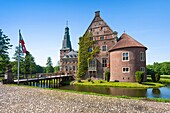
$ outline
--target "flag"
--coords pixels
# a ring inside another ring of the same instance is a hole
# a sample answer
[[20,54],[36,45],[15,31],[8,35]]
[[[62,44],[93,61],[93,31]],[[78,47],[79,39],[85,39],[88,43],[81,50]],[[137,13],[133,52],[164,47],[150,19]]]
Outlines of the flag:
[[20,30],[19,31],[19,44],[21,44],[22,49],[23,53],[26,53],[27,51],[25,45],[25,43],[22,37]]

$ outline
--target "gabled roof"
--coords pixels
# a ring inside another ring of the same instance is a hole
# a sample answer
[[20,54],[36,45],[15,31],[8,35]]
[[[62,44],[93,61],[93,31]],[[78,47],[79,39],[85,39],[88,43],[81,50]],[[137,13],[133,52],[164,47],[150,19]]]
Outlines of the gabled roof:
[[117,32],[115,31],[113,32],[112,30],[107,24],[100,16],[100,11],[96,11],[95,14],[95,16],[91,23],[86,31],[86,32],[89,31],[91,32],[93,36],[96,36],[101,35],[100,33],[96,35],[95,33],[94,35],[94,31],[97,32],[95,31],[101,32],[102,30],[99,31],[95,29],[102,28],[107,28],[107,31],[101,34],[103,35],[112,34],[117,34]]
[[117,44],[112,47],[111,48],[109,51],[109,52],[112,51],[119,49],[126,48],[134,47],[138,47],[148,49],[146,47],[137,41],[127,34],[125,33],[123,33],[119,39],[117,43]]

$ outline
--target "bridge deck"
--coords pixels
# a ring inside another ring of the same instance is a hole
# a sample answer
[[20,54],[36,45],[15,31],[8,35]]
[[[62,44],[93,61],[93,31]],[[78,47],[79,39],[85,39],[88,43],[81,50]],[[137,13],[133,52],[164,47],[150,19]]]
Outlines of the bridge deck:
[[[73,76],[74,75],[59,75],[55,76],[51,76],[43,77],[33,78],[23,79],[19,79],[20,84],[21,83],[24,82],[32,82],[42,80],[49,80],[54,79],[65,78]],[[14,83],[17,83],[18,81],[19,80],[14,80]]]

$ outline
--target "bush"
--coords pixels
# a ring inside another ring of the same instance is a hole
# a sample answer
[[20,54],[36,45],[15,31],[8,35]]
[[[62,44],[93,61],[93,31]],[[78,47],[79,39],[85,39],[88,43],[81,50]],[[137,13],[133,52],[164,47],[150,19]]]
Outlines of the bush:
[[135,74],[136,80],[138,83],[142,83],[144,77],[144,73],[140,71],[136,71]]
[[103,83],[103,81],[101,80],[99,80],[99,83]]
[[153,82],[159,82],[160,78],[160,74],[158,73],[155,74],[154,72],[151,76]]
[[106,70],[104,73],[105,75],[105,79],[108,83],[110,80],[110,71]]
[[79,78],[78,77],[76,81],[79,83],[81,83],[81,79]]
[[92,79],[91,81],[92,85],[94,82]]
[[156,73],[155,76],[155,82],[159,82],[160,78],[160,74],[158,73]]
[[87,78],[87,81],[90,82],[91,80],[91,78]]

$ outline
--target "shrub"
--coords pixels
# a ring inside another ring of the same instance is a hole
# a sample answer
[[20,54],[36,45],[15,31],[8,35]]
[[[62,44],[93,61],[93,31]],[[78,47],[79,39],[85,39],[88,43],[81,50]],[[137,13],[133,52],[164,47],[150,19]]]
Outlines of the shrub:
[[103,81],[101,80],[99,80],[99,83],[103,83]]
[[159,82],[160,78],[160,74],[158,73],[155,74],[154,72],[151,76],[153,82]]
[[92,85],[94,82],[92,79],[91,81]]
[[136,71],[135,74],[136,80],[138,83],[142,83],[144,75],[144,73],[140,71]]
[[160,78],[160,74],[156,73],[155,75],[155,79],[156,81],[154,82],[159,82]]
[[105,75],[105,79],[108,83],[110,80],[110,71],[106,70],[104,73]]
[[90,82],[91,80],[91,78],[87,78],[87,81]]
[[77,78],[77,82],[80,83],[81,83],[81,79],[79,78]]

